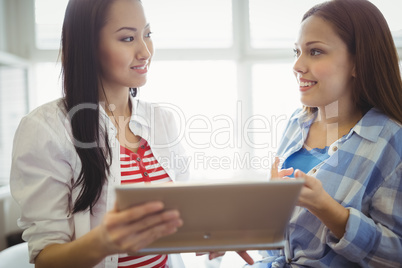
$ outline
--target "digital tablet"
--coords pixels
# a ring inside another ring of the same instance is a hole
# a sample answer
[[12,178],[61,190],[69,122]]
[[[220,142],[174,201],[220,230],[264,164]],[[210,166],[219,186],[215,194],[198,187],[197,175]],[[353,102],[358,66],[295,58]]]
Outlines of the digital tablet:
[[152,185],[154,184],[136,184],[117,186],[115,190],[118,210],[123,210],[129,207],[151,201],[163,201],[166,210],[177,209],[180,213],[183,223],[176,233],[162,238],[139,251],[137,255],[152,254],[161,254],[189,252],[237,251],[244,250],[277,249],[284,248],[284,232],[303,184],[303,180],[282,180],[278,181],[244,181],[212,183],[171,183]]

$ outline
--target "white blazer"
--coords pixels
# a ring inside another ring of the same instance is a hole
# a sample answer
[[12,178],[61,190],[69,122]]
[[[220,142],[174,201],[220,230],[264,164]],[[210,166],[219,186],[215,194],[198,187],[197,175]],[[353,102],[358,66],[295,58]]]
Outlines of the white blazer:
[[[81,169],[81,163],[72,141],[71,127],[69,118],[81,109],[97,109],[97,104],[80,105],[73,109],[67,114],[63,104],[63,99],[58,99],[34,110],[22,119],[14,137],[10,183],[11,193],[21,208],[21,217],[18,221],[18,225],[24,230],[22,238],[28,242],[30,259],[31,263],[42,249],[50,244],[69,242],[82,236],[99,224],[104,214],[113,207],[115,199],[113,186],[120,184],[121,177],[119,156],[120,152],[120,146],[116,138],[116,129],[105,112],[100,105],[100,126],[106,129],[109,139],[109,144],[112,150],[112,163],[110,167],[110,175],[103,188],[101,196],[94,208],[92,216],[89,211],[72,214],[73,206],[80,192],[80,187],[73,188]],[[132,99],[132,115],[129,126],[133,133],[140,136],[148,141],[155,156],[173,181],[184,180],[189,176],[187,171],[178,159],[184,160],[185,154],[180,142],[181,137],[172,113],[163,107],[136,99]],[[108,257],[95,267],[117,267],[118,255]],[[84,146],[93,146],[90,144],[80,144]],[[174,264],[170,267],[179,267]]]

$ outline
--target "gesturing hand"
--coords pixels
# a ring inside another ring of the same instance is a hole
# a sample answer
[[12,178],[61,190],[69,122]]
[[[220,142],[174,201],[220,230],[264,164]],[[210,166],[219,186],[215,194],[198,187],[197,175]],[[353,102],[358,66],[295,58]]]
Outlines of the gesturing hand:
[[299,196],[298,205],[306,208],[313,213],[321,209],[321,207],[325,204],[326,198],[330,198],[323,188],[321,181],[314,177],[307,175],[299,170],[295,170],[295,178],[302,179],[305,181]]
[[280,161],[278,157],[275,157],[275,160],[271,168],[271,179],[273,180],[281,178],[284,178],[291,175],[293,172],[293,168],[284,169],[279,171],[279,169],[278,171]]
[[346,228],[347,221],[349,216],[349,210],[344,207],[329,195],[324,189],[321,181],[311,176],[307,175],[300,170],[296,170],[295,174],[296,178],[304,179],[305,182],[300,194],[299,199],[299,205],[306,208],[319,219],[334,233],[336,237],[340,239],[344,235]]
[[163,211],[164,205],[160,202],[150,202],[145,204],[133,207],[119,212],[116,207],[106,214],[100,226],[101,240],[104,246],[107,255],[119,253],[134,253],[158,239],[162,237],[176,232],[178,227],[183,224],[181,219],[177,210]]

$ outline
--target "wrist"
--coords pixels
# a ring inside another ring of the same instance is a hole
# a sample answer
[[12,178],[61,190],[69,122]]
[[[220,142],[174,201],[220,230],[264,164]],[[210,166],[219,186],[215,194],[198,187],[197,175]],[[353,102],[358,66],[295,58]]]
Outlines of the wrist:
[[318,197],[314,198],[313,202],[311,202],[305,206],[312,214],[319,218],[320,216],[321,215],[327,212],[331,206],[332,201],[336,202],[324,189]]
[[111,255],[116,253],[111,251],[105,238],[104,237],[100,226],[96,226],[90,233],[89,231],[92,246],[93,252],[95,258],[103,259],[110,255]]
[[328,196],[319,204],[321,205],[315,206],[312,210],[308,210],[315,216],[334,233],[337,238],[342,238],[346,230],[346,227],[349,216],[349,210],[344,207],[340,204],[328,194]]

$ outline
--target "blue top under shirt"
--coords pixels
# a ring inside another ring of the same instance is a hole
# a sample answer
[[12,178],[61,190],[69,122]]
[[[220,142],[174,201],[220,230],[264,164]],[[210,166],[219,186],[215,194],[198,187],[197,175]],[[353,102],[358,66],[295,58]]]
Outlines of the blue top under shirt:
[[[282,169],[286,169],[292,167],[294,168],[294,170],[298,169],[307,174],[309,171],[328,158],[329,158],[328,150],[328,146],[322,149],[318,148],[315,148],[309,151],[303,147],[298,151],[294,153],[287,158],[283,164]],[[291,175],[287,177],[294,177],[294,171]]]

